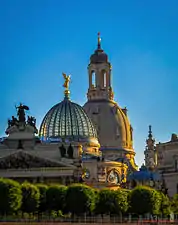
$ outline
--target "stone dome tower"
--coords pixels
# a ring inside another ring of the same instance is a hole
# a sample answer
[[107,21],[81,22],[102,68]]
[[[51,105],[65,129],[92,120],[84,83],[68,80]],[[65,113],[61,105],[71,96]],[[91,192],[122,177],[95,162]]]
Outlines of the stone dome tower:
[[106,53],[102,50],[101,45],[101,41],[100,34],[98,34],[98,43],[97,48],[90,58],[90,62],[88,66],[89,86],[87,95],[88,101],[85,103],[84,108],[88,115],[96,126],[98,137],[101,147],[102,152],[104,157],[110,160],[118,160],[122,158],[123,160],[127,160],[133,165],[130,167],[136,167],[134,160],[135,153],[133,149],[133,141],[132,134],[133,130],[128,118],[126,108],[122,109],[118,105],[114,100],[114,95],[111,83],[111,65],[109,61]]

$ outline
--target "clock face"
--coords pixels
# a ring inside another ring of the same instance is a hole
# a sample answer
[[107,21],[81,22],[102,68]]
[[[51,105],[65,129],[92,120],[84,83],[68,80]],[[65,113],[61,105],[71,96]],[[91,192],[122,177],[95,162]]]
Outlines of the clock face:
[[109,183],[118,184],[119,184],[120,178],[119,180],[119,175],[115,170],[111,170],[108,174],[107,180]]

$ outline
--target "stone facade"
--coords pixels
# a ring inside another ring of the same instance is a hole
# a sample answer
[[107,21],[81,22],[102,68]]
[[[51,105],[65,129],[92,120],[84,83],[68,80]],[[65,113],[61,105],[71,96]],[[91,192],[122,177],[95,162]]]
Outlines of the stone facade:
[[85,182],[86,184],[95,186],[99,188],[104,187],[111,187],[119,188],[126,176],[128,167],[123,163],[119,162],[105,161],[98,149],[98,143],[93,139],[89,142],[88,138],[86,142],[82,139],[82,143],[73,141],[69,142],[61,141],[63,142],[41,142],[35,134],[36,132],[36,127],[31,125],[25,120],[19,124],[19,119],[16,124],[12,124],[7,128],[6,133],[8,135],[0,144],[0,177],[14,179],[20,182],[27,180],[31,182],[52,183],[60,183],[66,185],[76,182]]
[[162,174],[162,176],[165,181],[166,186],[168,190],[168,194],[172,197],[174,194],[178,193],[178,140],[177,135],[173,134],[172,135],[171,139],[169,142],[163,143],[159,143],[156,145],[157,163],[157,167],[158,171]]
[[153,170],[159,173],[161,177],[161,181],[163,185],[165,190],[169,197],[173,197],[177,192],[178,194],[178,138],[176,134],[172,134],[171,139],[170,141],[163,143],[158,142],[160,143],[155,144],[155,140],[152,135],[151,126],[149,126],[149,133],[148,138],[146,141],[146,148],[144,153],[145,155],[145,164],[148,170]]

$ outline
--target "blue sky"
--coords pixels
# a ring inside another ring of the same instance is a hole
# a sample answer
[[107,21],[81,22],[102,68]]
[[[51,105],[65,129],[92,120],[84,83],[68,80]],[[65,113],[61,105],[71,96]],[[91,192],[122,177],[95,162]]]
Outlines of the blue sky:
[[101,31],[102,41],[102,46],[108,55],[113,68],[112,75],[112,81],[116,99],[121,107],[127,106],[130,120],[134,130],[134,147],[137,154],[135,159],[140,166],[144,159],[143,153],[149,124],[153,125],[153,131],[156,141],[164,142],[169,140],[172,132],[178,133],[178,121],[177,117],[178,107],[177,101],[178,89],[178,28],[178,0],[172,0],[129,0],[91,1],[32,0],[28,1],[20,0],[1,0],[0,5],[0,25],[1,29],[0,42],[0,104],[0,135],[3,135],[7,124],[7,119],[16,113],[14,106],[20,102],[27,104],[30,108],[29,114],[36,116],[39,125],[46,112],[55,104],[63,99],[62,76],[63,71],[72,75],[72,82],[71,86],[72,100],[81,104],[85,104],[88,85],[87,67],[91,53],[96,49],[97,31]]

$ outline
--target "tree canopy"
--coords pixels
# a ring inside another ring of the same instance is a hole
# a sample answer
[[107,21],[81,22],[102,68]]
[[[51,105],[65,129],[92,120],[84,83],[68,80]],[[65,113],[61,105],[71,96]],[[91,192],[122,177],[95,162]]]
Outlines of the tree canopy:
[[119,190],[115,191],[107,189],[103,189],[98,192],[98,196],[95,210],[97,214],[119,214],[127,211],[128,207],[128,192],[123,190]]
[[23,212],[31,213],[36,211],[38,209],[40,198],[40,192],[38,188],[34,185],[27,182],[24,182],[21,187],[22,193],[22,204],[21,208]]
[[174,213],[177,214],[178,214],[178,194],[175,194],[172,200],[172,208]]
[[160,207],[160,211],[159,209],[160,213],[160,214],[165,215],[169,215],[171,212],[171,204],[169,198],[161,192],[159,192],[161,200]]
[[15,212],[21,211],[28,214],[38,212],[38,217],[47,211],[49,215],[55,214],[59,217],[59,210],[61,214],[72,213],[72,215],[81,215],[85,213],[89,215],[93,213],[102,215],[106,214],[111,215],[121,215],[123,213],[131,213],[139,215],[143,215],[149,213],[153,215],[161,215],[166,216],[170,214],[172,209],[177,215],[178,211],[178,194],[175,195],[171,202],[169,198],[163,192],[144,186],[138,186],[132,190],[120,189],[116,190],[104,189],[99,190],[82,184],[73,184],[69,186],[65,186],[57,184],[50,185],[40,184],[33,184],[26,182],[20,184],[17,182],[12,180],[0,178],[0,214],[3,215],[7,214],[11,215]]
[[44,212],[46,211],[48,207],[47,206],[47,202],[46,195],[48,188],[48,186],[44,184],[38,184],[36,185],[39,190],[40,195],[39,202],[39,206],[38,208],[39,212]]
[[75,214],[89,213],[93,211],[95,207],[96,197],[95,190],[92,188],[85,185],[79,184],[73,184],[68,187],[66,195],[66,207],[67,211],[72,213]]
[[63,211],[65,209],[66,203],[65,201],[66,197],[67,187],[62,185],[50,185],[46,193],[46,197],[47,207],[49,211],[54,210],[58,211],[59,210]]
[[13,212],[18,210],[21,206],[22,196],[21,188],[20,184],[15,181],[7,179],[0,178],[0,212],[2,215],[7,214],[9,214]]
[[142,215],[147,213],[158,214],[160,208],[161,200],[160,194],[155,190],[148,187],[140,186],[138,186],[130,192],[129,199],[130,208],[131,212],[136,213],[134,214]]

